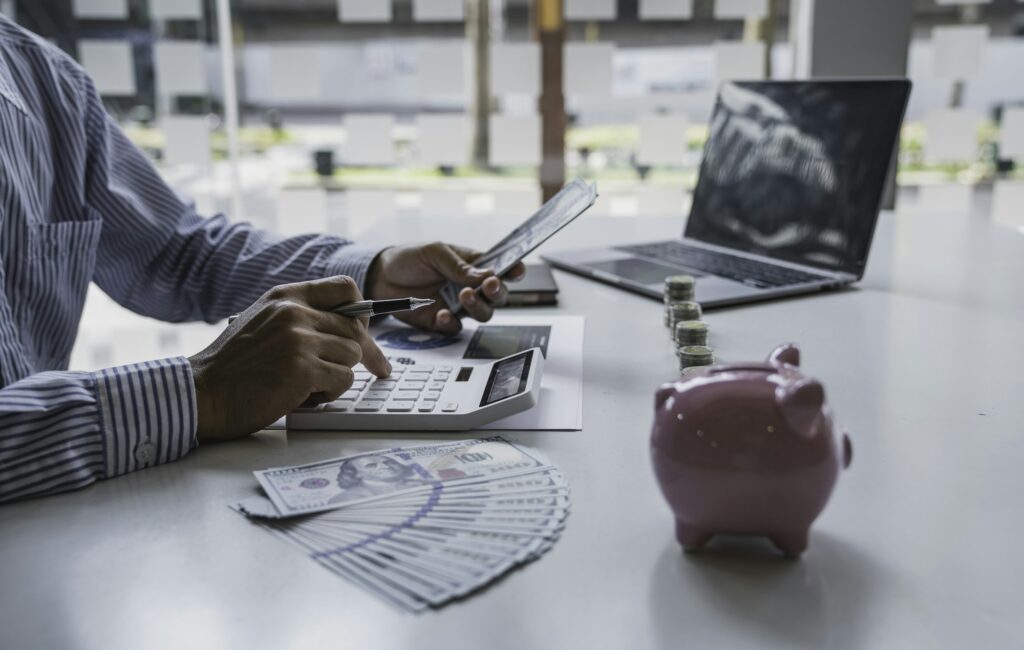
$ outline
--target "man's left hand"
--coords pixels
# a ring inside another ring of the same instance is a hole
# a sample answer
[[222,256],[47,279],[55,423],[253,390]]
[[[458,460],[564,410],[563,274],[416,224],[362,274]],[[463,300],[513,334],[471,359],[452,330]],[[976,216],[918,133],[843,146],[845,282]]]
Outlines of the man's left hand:
[[[507,288],[502,280],[494,275],[494,270],[474,267],[473,262],[483,253],[460,247],[436,242],[428,245],[398,246],[386,249],[371,264],[367,277],[367,297],[375,300],[410,297],[434,298],[437,302],[433,305],[413,311],[394,314],[400,320],[421,328],[454,334],[461,330],[461,322],[447,307],[438,290],[449,281],[465,286],[459,294],[460,303],[467,314],[478,321],[488,321],[493,314],[494,307],[503,304],[507,297]],[[519,280],[525,273],[525,266],[520,262],[505,277],[511,281]],[[475,290],[482,286],[480,293]]]

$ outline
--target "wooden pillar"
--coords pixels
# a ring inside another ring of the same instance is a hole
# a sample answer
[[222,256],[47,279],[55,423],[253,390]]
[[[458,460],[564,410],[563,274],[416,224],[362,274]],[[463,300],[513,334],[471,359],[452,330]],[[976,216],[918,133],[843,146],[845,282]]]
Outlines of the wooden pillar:
[[542,125],[542,160],[539,172],[539,179],[544,202],[559,191],[565,183],[565,163],[564,159],[566,124],[566,117],[563,90],[563,62],[564,26],[562,0],[537,0],[537,31],[541,45],[542,73],[541,95],[539,101],[539,109]]

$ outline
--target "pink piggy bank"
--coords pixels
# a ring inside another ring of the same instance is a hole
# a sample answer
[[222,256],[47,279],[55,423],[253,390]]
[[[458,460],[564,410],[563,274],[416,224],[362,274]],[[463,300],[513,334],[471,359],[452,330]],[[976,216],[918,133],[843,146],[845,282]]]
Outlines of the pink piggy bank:
[[850,464],[852,451],[848,436],[837,437],[822,385],[799,370],[800,352],[793,344],[776,348],[766,363],[708,366],[685,376],[682,380],[664,385],[657,391],[651,445],[653,467],[663,493],[675,515],[677,539],[687,551],[700,548],[716,533],[765,535],[785,554],[796,556],[806,550],[809,527],[827,504],[841,467]]

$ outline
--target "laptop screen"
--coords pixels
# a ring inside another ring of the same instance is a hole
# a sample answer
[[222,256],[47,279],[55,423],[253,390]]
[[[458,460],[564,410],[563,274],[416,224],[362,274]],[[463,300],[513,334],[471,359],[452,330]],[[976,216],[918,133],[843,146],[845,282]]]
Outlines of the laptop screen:
[[862,275],[878,214],[885,181],[909,93],[908,80],[731,82],[721,85],[684,236],[709,243],[829,270]]

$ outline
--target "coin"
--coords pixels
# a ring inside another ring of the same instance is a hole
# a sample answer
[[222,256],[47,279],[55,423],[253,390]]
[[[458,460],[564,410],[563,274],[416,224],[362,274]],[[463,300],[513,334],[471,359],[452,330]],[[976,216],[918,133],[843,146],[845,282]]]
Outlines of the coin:
[[707,324],[699,320],[685,320],[676,323],[674,329],[674,336],[676,344],[680,347],[689,346],[706,346],[708,341],[708,328]]

